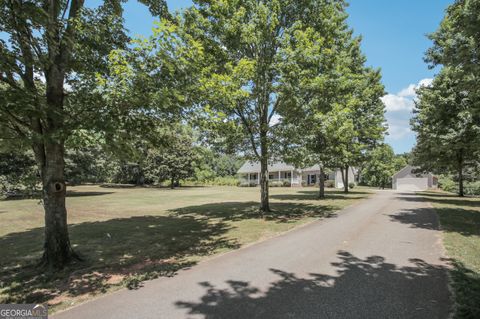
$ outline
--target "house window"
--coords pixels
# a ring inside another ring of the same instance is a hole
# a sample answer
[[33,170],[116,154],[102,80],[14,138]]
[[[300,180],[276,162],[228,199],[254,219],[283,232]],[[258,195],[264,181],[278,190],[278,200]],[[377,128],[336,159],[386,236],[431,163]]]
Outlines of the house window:
[[274,179],[274,174],[269,174],[269,179]]
[[284,178],[287,179],[291,179],[291,172],[284,172]]

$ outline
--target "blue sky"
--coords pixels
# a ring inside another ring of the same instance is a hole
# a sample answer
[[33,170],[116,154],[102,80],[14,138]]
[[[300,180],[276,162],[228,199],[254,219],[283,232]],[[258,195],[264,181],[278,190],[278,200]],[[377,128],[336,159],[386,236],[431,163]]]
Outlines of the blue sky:
[[424,53],[432,44],[425,35],[436,30],[444,14],[444,10],[454,1],[448,0],[351,0],[348,11],[350,15],[349,22],[355,33],[363,36],[362,48],[367,57],[369,65],[381,68],[383,82],[388,93],[383,99],[387,107],[386,115],[388,122],[390,135],[386,137],[386,141],[392,146],[397,154],[409,151],[415,142],[415,137],[408,126],[415,97],[415,88],[423,84],[428,85],[437,70],[429,70],[423,59]]
[[[428,85],[436,71],[428,69],[427,65],[423,62],[424,53],[431,44],[425,35],[436,30],[442,18],[445,9],[453,0],[351,0],[348,10],[349,16],[349,23],[357,35],[363,35],[362,48],[367,57],[369,65],[382,70],[383,82],[388,93],[383,99],[387,107],[386,115],[389,126],[389,134],[385,139],[392,146],[397,154],[409,151],[415,142],[415,137],[409,128],[409,121],[415,97],[415,88],[422,84]],[[126,25],[132,35],[149,35],[154,20],[146,8],[135,1],[128,1],[125,5],[125,13]],[[169,10],[177,10],[191,5],[191,0],[168,0]]]

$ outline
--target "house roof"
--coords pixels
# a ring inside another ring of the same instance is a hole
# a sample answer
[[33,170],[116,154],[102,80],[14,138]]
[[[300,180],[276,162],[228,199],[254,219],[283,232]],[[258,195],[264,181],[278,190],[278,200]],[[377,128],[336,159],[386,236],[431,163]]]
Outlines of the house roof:
[[[260,163],[258,162],[246,161],[240,168],[237,172],[238,174],[247,173],[259,173],[260,171]],[[296,168],[292,165],[284,163],[285,162],[277,161],[279,162],[274,162],[269,164],[268,166],[268,170],[269,172],[278,171],[283,171],[296,170]],[[302,169],[306,171],[319,170],[319,165],[316,165]]]
[[[253,173],[260,172],[260,163],[258,162],[246,161],[240,168],[237,172],[238,173]],[[268,171],[289,170],[295,170],[294,166],[286,164],[287,163],[281,162],[275,162],[268,165]]]
[[[394,174],[392,177],[395,178],[399,175],[406,172],[410,173],[414,170],[419,168],[411,165],[406,165],[406,166]],[[433,174],[429,172],[426,174],[417,174],[420,175],[433,175]]]

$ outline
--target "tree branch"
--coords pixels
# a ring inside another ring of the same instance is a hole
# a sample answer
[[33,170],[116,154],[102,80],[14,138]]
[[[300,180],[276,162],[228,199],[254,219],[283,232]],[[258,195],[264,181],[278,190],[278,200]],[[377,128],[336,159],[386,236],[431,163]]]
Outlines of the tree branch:
[[268,123],[270,123],[270,121],[278,108],[280,103],[280,98],[279,100],[278,96],[273,107],[272,108],[271,112],[268,117]]
[[254,152],[256,157],[260,160],[260,156],[257,150],[257,146],[255,142],[254,135],[253,131],[248,121],[241,110],[237,107],[235,107],[234,112],[238,115],[245,127],[248,132],[250,141]]

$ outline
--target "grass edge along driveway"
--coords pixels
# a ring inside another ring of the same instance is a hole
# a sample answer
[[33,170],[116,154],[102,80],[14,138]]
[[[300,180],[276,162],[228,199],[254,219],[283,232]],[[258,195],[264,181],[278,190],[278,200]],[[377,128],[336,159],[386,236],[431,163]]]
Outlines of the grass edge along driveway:
[[452,266],[450,272],[451,284],[455,298],[455,318],[469,319],[480,318],[480,197],[470,197],[460,198],[453,194],[441,191],[419,192],[422,199],[430,202],[433,206],[438,214],[443,235],[443,243]]
[[260,219],[258,209],[259,188],[215,187],[196,187],[173,190],[148,188],[123,189],[101,188],[97,186],[71,187],[67,201],[69,213],[69,230],[72,244],[85,260],[53,274],[43,273],[34,266],[42,251],[43,225],[43,212],[37,200],[0,201],[0,266],[0,303],[49,303],[52,313],[67,308],[105,293],[127,287],[132,289],[141,288],[142,281],[164,276],[173,276],[178,270],[188,268],[209,257],[278,235],[299,226],[322,218],[335,216],[336,212],[369,195],[370,191],[366,189],[355,189],[348,195],[336,190],[328,190],[326,199],[318,201],[316,188],[271,188],[270,193],[272,212]]

